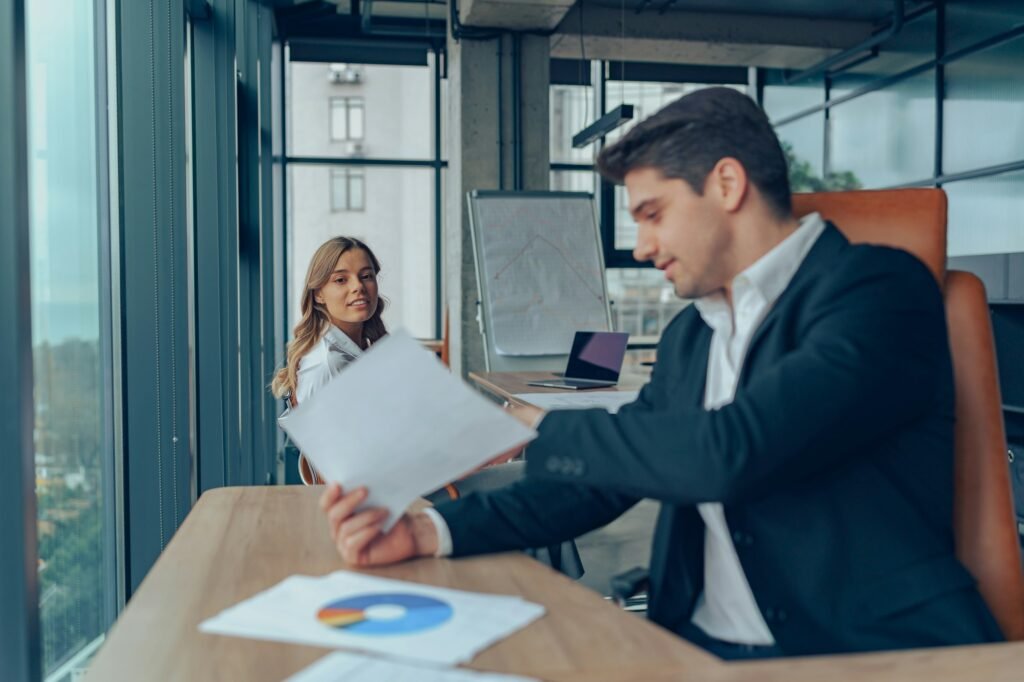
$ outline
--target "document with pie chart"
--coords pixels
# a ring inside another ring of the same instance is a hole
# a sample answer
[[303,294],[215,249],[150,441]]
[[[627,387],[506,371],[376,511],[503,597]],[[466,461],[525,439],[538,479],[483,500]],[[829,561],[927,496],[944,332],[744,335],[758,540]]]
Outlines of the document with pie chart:
[[543,615],[543,607],[514,596],[480,594],[381,578],[345,571],[339,571],[322,577],[293,576],[201,623],[198,629],[207,633],[283,641],[325,647],[358,649],[406,659],[449,665],[469,661],[478,652]]

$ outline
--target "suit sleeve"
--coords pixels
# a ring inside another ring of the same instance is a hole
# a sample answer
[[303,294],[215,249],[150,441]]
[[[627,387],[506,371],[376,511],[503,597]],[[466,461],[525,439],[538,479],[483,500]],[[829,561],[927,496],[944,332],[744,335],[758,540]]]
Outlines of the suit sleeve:
[[[524,479],[501,490],[473,493],[459,500],[439,504],[436,509],[443,517],[451,535],[453,556],[461,556],[542,547],[569,540],[609,523],[637,503],[640,498],[566,481]],[[653,397],[659,386],[656,372],[650,383],[642,389],[636,402],[624,409],[651,408],[654,403]],[[534,456],[532,443],[527,450],[527,462]]]
[[[807,308],[808,321],[800,325],[802,336],[795,349],[740,387],[733,402],[716,410],[697,409],[664,401],[611,415],[598,410],[552,413],[539,426],[540,437],[530,446],[527,476],[547,480],[568,480],[606,490],[679,504],[739,501],[771,485],[836,466],[845,458],[861,456],[894,431],[933,409],[951,373],[942,297],[932,276],[921,263],[905,252],[878,248],[859,252],[814,300]],[[564,453],[570,443],[574,456],[567,458]]]

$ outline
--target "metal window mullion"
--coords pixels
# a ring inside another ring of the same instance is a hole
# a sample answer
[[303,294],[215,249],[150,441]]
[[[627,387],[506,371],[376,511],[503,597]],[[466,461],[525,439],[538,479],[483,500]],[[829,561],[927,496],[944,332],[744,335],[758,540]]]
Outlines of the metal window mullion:
[[0,555],[0,603],[4,604],[6,613],[0,620],[0,679],[37,681],[41,676],[42,647],[39,625],[35,477],[33,434],[34,415],[31,335],[28,185],[25,7],[22,0],[0,0],[0,353],[4,359],[0,364],[0,436],[9,455],[5,459],[7,474],[0,479],[0,537],[4,538],[5,549]]
[[187,287],[185,281],[184,156],[177,147],[183,142],[184,72],[183,13],[170,11],[166,3],[120,1],[116,25],[118,84],[117,108],[120,283],[122,388],[127,528],[126,547],[128,591],[135,590],[184,516],[189,504]]
[[198,462],[198,488],[200,492],[233,483],[239,467],[238,384],[237,347],[238,343],[237,298],[238,291],[234,82],[234,0],[214,0],[211,9],[211,20],[193,25],[193,95],[194,121],[206,123],[194,126],[193,165],[195,188],[195,221],[196,397]]
[[273,483],[276,466],[276,445],[277,441],[276,402],[268,388],[275,369],[279,340],[275,332],[275,291],[278,284],[275,280],[275,224],[273,212],[273,166],[272,131],[271,62],[273,39],[273,10],[261,4],[258,12],[259,106],[260,173],[261,273],[261,299],[260,303],[262,347],[262,373],[259,387],[263,418],[261,423],[264,448],[261,474],[262,482]]

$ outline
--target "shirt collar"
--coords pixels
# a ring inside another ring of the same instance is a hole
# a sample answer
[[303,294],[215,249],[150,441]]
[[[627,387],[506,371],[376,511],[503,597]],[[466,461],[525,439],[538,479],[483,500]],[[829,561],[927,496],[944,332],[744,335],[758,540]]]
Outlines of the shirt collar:
[[356,358],[364,352],[349,336],[333,324],[330,323],[324,335],[325,342],[333,349]]
[[[753,295],[767,306],[771,306],[783,293],[808,253],[824,230],[825,224],[819,213],[812,213],[802,218],[796,230],[733,279],[733,303]],[[694,304],[704,321],[712,327],[718,326],[723,315],[731,317],[729,305],[723,293],[719,291],[696,300]]]

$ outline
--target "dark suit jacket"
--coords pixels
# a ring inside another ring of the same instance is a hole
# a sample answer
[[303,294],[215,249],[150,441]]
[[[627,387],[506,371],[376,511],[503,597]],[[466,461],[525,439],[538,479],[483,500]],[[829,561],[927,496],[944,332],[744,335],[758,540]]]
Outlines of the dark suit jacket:
[[953,386],[943,302],[934,278],[922,263],[903,251],[850,243],[829,224],[751,341],[733,403],[716,410],[702,409],[711,331],[692,306],[679,314],[663,333],[652,378],[637,400],[614,416],[600,410],[552,412],[541,422],[538,439],[528,447],[527,479],[502,491],[469,497],[438,508],[450,527],[456,556],[551,544],[602,526],[645,497],[662,501],[651,558],[650,619],[678,633],[689,620],[703,585],[704,525],[694,505],[710,501],[722,502],[736,550],[758,605],[781,650],[790,655],[995,641],[1002,637],[968,573],[955,557],[952,533]]

